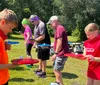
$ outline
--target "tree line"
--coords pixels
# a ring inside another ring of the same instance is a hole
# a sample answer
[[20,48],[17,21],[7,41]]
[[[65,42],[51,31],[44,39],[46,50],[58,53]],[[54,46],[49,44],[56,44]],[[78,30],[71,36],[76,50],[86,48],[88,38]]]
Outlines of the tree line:
[[[81,41],[85,40],[86,38],[84,31],[85,26],[89,23],[91,22],[98,23],[96,24],[100,25],[100,0],[0,0],[0,10],[3,10],[4,8],[8,8],[12,10],[17,14],[19,22],[18,28],[20,29],[21,27],[21,22],[23,18],[30,18],[28,17],[32,14],[35,14],[39,16],[41,20],[42,20],[46,23],[52,15],[56,15],[59,16],[60,20],[61,23],[63,24],[67,31],[69,35],[72,35],[78,37],[78,40]],[[49,28],[50,35],[53,35],[51,30]]]

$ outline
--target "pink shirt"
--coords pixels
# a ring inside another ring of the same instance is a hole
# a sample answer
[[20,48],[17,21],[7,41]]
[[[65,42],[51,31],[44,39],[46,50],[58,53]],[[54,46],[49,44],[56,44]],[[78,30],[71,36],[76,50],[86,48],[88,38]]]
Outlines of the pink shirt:
[[[93,55],[95,57],[100,57],[100,35],[97,36],[97,37],[92,40],[89,40],[89,39],[85,41],[84,45],[86,49],[86,55]],[[89,64],[87,74],[87,76],[93,79],[100,80],[100,62],[90,61],[88,59]]]
[[[32,32],[29,26],[26,26],[25,30],[24,31],[24,39],[26,40],[28,36],[27,35],[28,32],[30,34],[30,38],[28,39],[32,38]],[[29,43],[33,44],[33,42],[29,42],[31,41],[29,39],[27,43]]]
[[57,57],[60,57],[64,55],[65,53],[69,52],[68,42],[67,35],[66,31],[64,27],[60,25],[58,25],[55,32],[54,39],[54,52],[56,50],[57,40],[58,38],[62,38],[62,47],[60,51],[59,51],[57,55],[59,56]]

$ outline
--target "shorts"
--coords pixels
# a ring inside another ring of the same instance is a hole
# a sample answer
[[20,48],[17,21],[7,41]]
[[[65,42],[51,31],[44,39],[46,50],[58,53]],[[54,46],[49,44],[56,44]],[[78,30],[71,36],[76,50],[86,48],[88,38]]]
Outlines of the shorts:
[[92,79],[96,80],[100,80],[100,70],[98,69],[94,70],[88,70],[87,72],[87,76]]
[[38,50],[37,48],[37,53],[38,59],[45,60],[49,60],[50,54],[50,49],[45,49],[39,48]]
[[65,56],[61,57],[56,57],[56,58],[53,64],[54,70],[62,71],[64,67],[65,63],[67,59],[67,57],[63,57]]

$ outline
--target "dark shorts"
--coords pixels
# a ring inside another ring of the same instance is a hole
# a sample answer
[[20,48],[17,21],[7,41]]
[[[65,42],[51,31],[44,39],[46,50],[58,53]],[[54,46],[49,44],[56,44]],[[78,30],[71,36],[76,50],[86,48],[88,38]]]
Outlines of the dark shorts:
[[45,60],[49,60],[50,54],[50,49],[45,49],[39,48],[38,50],[37,48],[37,53],[38,59]]

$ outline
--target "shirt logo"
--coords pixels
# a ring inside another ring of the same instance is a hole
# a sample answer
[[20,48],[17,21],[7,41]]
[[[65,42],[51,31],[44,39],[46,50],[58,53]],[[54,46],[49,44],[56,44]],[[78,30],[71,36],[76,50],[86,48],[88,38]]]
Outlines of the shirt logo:
[[86,48],[86,51],[89,52],[94,52],[94,49],[92,48]]

